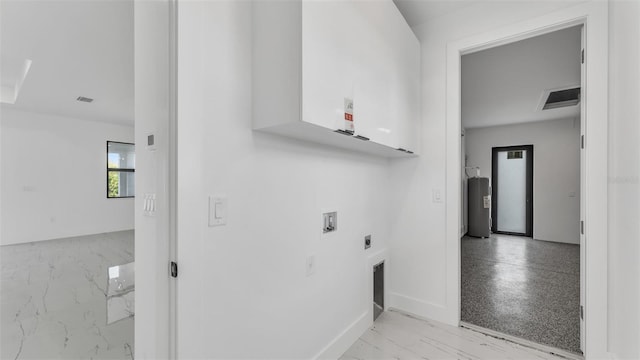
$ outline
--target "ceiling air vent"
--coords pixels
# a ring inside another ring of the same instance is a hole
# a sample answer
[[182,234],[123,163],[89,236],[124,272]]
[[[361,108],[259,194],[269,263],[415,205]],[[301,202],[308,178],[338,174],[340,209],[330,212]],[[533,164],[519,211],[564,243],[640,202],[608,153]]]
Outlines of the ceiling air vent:
[[572,106],[577,105],[580,101],[580,95],[581,87],[573,87],[565,89],[557,90],[551,90],[545,91],[543,99],[546,99],[543,106],[542,105],[542,110],[554,109],[564,107]]
[[94,101],[94,99],[86,97],[80,96],[75,100],[82,102],[92,103],[90,102]]

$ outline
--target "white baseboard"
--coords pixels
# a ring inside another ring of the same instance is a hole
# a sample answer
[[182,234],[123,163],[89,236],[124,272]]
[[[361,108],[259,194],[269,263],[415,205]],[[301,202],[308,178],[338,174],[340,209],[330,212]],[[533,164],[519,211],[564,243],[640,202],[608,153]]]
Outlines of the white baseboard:
[[313,358],[314,360],[319,359],[337,359],[343,355],[373,323],[372,314],[372,310],[365,312],[361,315],[337,336],[317,354]]
[[391,292],[389,295],[390,300],[389,307],[402,312],[421,318],[438,321],[447,324],[454,326],[458,326],[458,321],[457,316],[451,314],[443,305],[430,303],[425,301],[396,293]]

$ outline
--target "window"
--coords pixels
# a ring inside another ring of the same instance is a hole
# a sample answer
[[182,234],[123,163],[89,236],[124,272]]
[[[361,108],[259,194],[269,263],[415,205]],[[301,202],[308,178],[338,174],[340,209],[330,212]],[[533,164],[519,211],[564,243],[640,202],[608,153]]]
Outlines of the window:
[[134,197],[135,193],[135,144],[107,141],[107,198],[123,198]]
[[519,151],[508,151],[507,154],[507,159],[523,159],[523,151],[521,150],[517,150]]

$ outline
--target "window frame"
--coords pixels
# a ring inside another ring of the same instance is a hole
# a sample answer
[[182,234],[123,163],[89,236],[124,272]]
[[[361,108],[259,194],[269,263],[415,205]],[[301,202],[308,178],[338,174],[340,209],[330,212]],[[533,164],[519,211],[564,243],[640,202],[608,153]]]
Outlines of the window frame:
[[112,143],[118,144],[131,145],[135,147],[135,143],[122,142],[116,141],[111,141],[107,140],[106,143],[106,184],[105,182],[106,190],[106,199],[116,199],[135,198],[135,195],[129,196],[119,196],[113,197],[109,196],[109,172],[122,172],[135,173],[135,168],[109,168],[109,144]]

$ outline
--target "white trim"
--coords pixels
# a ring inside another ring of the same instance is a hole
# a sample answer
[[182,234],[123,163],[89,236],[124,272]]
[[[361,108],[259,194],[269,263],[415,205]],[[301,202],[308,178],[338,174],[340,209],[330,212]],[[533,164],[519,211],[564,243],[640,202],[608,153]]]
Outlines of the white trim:
[[371,314],[371,309],[362,314],[352,323],[337,336],[332,341],[313,357],[313,359],[337,359],[341,357],[359,338],[371,325],[373,323],[372,318],[373,317],[367,316]]
[[[135,1],[135,72],[136,112],[135,127],[136,139],[144,144],[148,135],[152,133],[156,135],[156,145],[153,151],[143,146],[136,173],[142,175],[136,180],[143,180],[139,192],[155,192],[158,205],[155,217],[142,216],[142,205],[136,199],[136,284],[136,291],[135,358],[167,359],[172,357],[172,345],[175,349],[174,317],[175,312],[171,307],[176,303],[170,298],[175,292],[169,273],[172,241],[175,237],[176,213],[175,171],[176,165],[175,131],[176,89],[175,10],[176,0]],[[157,59],[158,67],[151,68],[144,65]]]
[[447,310],[445,306],[438,304],[428,302],[415,298],[396,293],[389,293],[390,304],[389,308],[399,312],[405,313],[416,317],[420,317],[424,319],[433,320],[457,326],[457,321],[452,321],[447,315]]
[[[580,107],[580,142],[579,159],[580,163],[579,168],[579,181],[580,185],[579,208],[579,220],[584,219],[585,209],[584,201],[585,197],[584,185],[585,181],[585,153],[582,149],[584,137],[585,121],[586,117],[585,102],[582,98],[579,105]],[[581,313],[585,303],[585,272],[586,266],[584,259],[586,258],[585,247],[585,236],[581,231],[579,234],[579,241],[580,247],[579,252],[580,256],[579,273],[579,303],[581,307]],[[585,348],[585,323],[582,315],[579,323],[580,329],[579,338],[580,344],[579,349],[584,352]],[[581,31],[581,56],[584,56],[585,38],[586,29],[583,27]],[[586,82],[586,74],[583,60],[580,66],[580,72],[581,82]]]
[[585,100],[587,122],[584,130],[586,142],[585,155],[587,159],[585,167],[585,223],[587,278],[586,284],[585,313],[585,333],[586,343],[585,354],[587,359],[607,357],[607,224],[608,111],[608,2],[592,1],[551,13],[543,16],[449,43],[447,48],[446,161],[446,214],[446,307],[451,323],[458,324],[460,320],[460,240],[459,236],[460,222],[460,199],[459,180],[461,176],[460,147],[461,110],[460,58],[462,54],[474,52],[584,23],[586,36],[585,53],[586,78],[583,95]]
[[[178,165],[177,148],[178,132],[177,128],[178,106],[178,0],[169,0],[169,117],[168,132],[167,136],[168,142],[168,166],[169,170],[168,175],[168,215],[169,219],[168,230],[169,261],[177,261],[177,215],[178,205],[177,198],[178,180],[177,171]],[[168,359],[178,359],[177,344],[177,279],[170,279],[169,285],[168,304],[169,313],[168,324],[169,327],[168,332],[169,336],[168,343]]]

